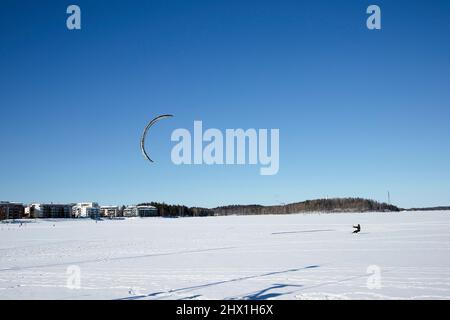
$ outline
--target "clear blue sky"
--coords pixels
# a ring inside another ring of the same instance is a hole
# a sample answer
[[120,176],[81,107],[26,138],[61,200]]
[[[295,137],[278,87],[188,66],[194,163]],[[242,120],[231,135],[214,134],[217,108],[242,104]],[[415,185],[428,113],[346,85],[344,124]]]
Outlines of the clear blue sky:
[[[39,1],[1,0],[0,10],[0,200],[31,202],[71,202],[92,200],[105,204],[127,204],[153,200],[209,207],[226,204],[274,204],[323,197],[359,196],[385,201],[390,190],[393,204],[405,207],[440,205],[450,205],[450,1],[237,1],[233,0],[197,1],[81,1]],[[280,128],[280,170],[277,176],[259,176],[259,166],[174,166],[170,160],[170,134],[174,128],[192,128],[194,120],[202,120],[206,128]],[[157,163],[152,165],[143,159],[139,149],[139,138],[148,120],[161,113],[173,113],[176,117],[157,125],[148,140],[148,147]],[[370,31],[365,27],[366,7],[376,3],[382,8],[382,31]],[[66,7],[77,3],[82,9],[82,31],[69,31],[66,27]]]

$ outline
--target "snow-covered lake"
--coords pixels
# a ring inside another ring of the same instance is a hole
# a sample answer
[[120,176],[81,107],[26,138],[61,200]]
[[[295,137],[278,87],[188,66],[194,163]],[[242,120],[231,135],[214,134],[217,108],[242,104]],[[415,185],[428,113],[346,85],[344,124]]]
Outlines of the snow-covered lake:
[[[0,299],[399,299],[450,299],[450,216],[450,212],[327,214],[309,214],[266,216],[240,216],[172,219],[152,218],[136,218],[110,221],[76,220],[42,220],[21,224],[0,224]],[[352,235],[352,224],[362,224],[361,234]],[[68,288],[77,284],[79,278],[80,289]]]

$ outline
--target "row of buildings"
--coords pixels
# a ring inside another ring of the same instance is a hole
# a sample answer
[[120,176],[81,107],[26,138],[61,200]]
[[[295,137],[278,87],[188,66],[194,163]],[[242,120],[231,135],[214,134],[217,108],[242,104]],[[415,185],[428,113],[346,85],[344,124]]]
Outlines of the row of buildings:
[[158,216],[158,208],[151,206],[129,206],[125,207],[113,206],[99,206],[99,204],[95,202],[74,203],[68,204],[40,203],[35,203],[27,205],[20,203],[0,201],[0,220],[10,219],[33,218],[95,218],[106,217],[110,218],[119,217],[147,217]]

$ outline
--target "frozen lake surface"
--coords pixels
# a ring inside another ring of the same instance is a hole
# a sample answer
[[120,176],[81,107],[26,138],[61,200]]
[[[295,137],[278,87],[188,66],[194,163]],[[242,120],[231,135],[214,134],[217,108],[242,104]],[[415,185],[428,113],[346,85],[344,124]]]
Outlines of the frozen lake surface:
[[[171,219],[155,218],[134,218],[123,220],[107,220],[96,222],[92,220],[39,220],[22,224],[0,224],[0,299],[290,299],[450,299],[450,212],[370,213],[338,214],[311,214],[256,216],[239,216]],[[352,224],[362,224],[361,234],[352,235]],[[76,285],[79,278],[80,289],[67,287]]]

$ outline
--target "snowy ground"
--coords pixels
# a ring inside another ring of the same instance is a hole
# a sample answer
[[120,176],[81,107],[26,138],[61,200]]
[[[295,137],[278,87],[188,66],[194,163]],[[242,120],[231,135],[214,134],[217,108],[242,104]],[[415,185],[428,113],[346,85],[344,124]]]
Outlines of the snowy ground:
[[[91,220],[43,220],[21,224],[0,224],[0,299],[320,299],[450,299],[450,212],[417,212],[413,213],[319,214],[268,216],[241,216],[173,219],[150,218],[95,222]],[[76,274],[72,273],[78,266],[80,270],[81,289],[69,289],[66,284],[76,284]],[[352,235],[352,224],[362,224],[362,233]],[[377,267],[381,272],[377,282]]]

